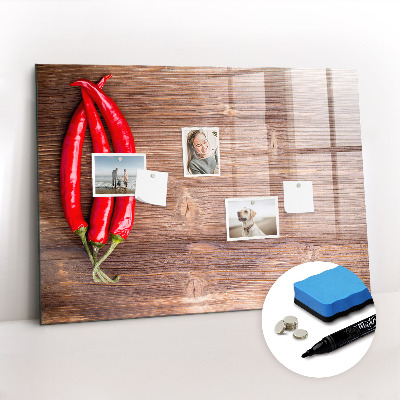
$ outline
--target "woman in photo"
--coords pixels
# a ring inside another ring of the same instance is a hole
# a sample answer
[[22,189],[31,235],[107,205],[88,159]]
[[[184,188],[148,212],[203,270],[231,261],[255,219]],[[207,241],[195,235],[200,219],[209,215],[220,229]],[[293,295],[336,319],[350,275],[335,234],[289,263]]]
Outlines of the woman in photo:
[[124,169],[124,182],[125,190],[124,188],[125,193],[127,192],[128,180],[128,176],[127,171],[128,170]]
[[188,155],[187,168],[192,174],[213,174],[218,173],[218,158],[217,149],[212,150],[207,139],[206,135],[202,129],[194,129],[189,132],[187,136],[187,151]]

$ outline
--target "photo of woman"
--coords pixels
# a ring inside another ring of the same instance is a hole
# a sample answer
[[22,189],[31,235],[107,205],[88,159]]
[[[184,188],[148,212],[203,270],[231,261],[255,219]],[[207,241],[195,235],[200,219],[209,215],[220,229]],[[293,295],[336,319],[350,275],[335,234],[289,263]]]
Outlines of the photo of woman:
[[219,159],[219,128],[182,128],[182,144],[183,150],[184,172],[184,177],[201,176],[220,176]]

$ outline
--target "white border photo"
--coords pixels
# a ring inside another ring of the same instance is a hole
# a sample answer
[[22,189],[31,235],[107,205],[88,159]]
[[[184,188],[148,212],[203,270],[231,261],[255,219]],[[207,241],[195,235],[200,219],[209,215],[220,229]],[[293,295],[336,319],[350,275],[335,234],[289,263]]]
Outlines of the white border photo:
[[220,163],[219,140],[219,128],[215,127],[186,127],[182,129],[182,139],[183,159],[184,177],[220,176]]
[[135,196],[136,188],[136,182],[137,170],[146,169],[146,154],[136,153],[92,153],[92,177],[93,197],[112,197]]
[[231,198],[225,200],[227,241],[249,240],[256,239],[276,238],[279,237],[279,221],[278,196],[269,196],[267,197]]

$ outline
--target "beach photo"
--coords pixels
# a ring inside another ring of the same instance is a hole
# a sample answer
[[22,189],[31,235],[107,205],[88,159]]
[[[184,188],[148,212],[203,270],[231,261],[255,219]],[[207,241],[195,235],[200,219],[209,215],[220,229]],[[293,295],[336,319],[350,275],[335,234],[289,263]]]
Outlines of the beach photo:
[[220,164],[219,141],[219,128],[215,127],[187,127],[182,129],[182,139],[183,159],[184,177],[220,176]]
[[235,198],[225,199],[227,240],[230,241],[274,238],[279,237],[279,221],[278,196],[271,196],[269,197]]
[[93,197],[108,197],[131,196],[135,196],[137,171],[139,169],[146,169],[146,154],[108,153],[92,153],[92,171],[93,193]]

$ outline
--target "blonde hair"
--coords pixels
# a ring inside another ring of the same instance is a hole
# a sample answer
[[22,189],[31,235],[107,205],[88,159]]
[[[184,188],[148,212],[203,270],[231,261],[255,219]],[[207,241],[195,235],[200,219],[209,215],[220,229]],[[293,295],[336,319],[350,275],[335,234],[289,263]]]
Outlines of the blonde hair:
[[187,151],[188,157],[187,166],[187,170],[190,171],[190,163],[193,158],[199,159],[199,158],[193,144],[193,142],[197,135],[202,134],[203,134],[206,139],[207,139],[207,137],[205,133],[202,129],[194,129],[189,132],[187,136]]

